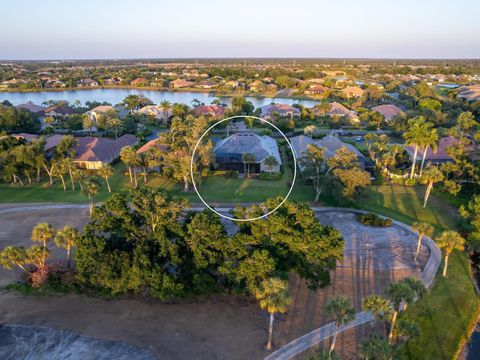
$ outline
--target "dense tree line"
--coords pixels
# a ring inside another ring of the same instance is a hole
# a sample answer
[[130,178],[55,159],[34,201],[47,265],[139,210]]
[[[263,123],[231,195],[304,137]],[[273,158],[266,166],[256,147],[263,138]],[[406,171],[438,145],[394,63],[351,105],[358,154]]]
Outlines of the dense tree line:
[[[202,294],[227,291],[255,293],[263,281],[274,276],[285,278],[291,270],[296,272],[314,288],[325,286],[329,283],[329,272],[335,269],[336,261],[341,260],[344,242],[339,232],[331,227],[322,226],[307,205],[287,202],[277,211],[264,220],[240,224],[238,232],[229,236],[219,217],[208,211],[185,214],[187,202],[171,200],[163,191],[146,188],[132,189],[130,205],[125,195],[115,194],[103,205],[94,209],[90,222],[85,228],[83,236],[78,240],[75,260],[79,280],[85,284],[105,291],[111,294],[141,293],[164,299],[169,299],[190,294]],[[241,208],[235,210],[236,217],[252,213],[259,214],[275,207],[280,200],[273,199],[260,206],[245,209]]]

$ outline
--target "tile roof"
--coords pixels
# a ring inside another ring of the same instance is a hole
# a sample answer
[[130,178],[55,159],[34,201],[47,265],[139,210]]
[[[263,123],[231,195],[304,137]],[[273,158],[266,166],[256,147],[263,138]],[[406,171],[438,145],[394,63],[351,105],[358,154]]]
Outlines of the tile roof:
[[75,161],[96,161],[109,162],[113,157],[117,156],[121,149],[125,146],[131,146],[137,143],[137,139],[134,135],[126,134],[116,140],[107,138],[87,137],[81,137],[77,138],[78,144],[74,149],[76,156]]
[[313,139],[307,136],[303,135],[299,135],[289,139],[293,147],[296,158],[300,159],[307,150],[309,144],[326,149],[324,151],[325,158],[328,159],[334,156],[337,150],[344,146],[349,150],[356,154],[358,158],[364,158],[364,155],[357,149],[353,145],[343,142],[336,137],[331,135],[328,135],[321,139]]
[[37,113],[42,111],[46,108],[44,106],[38,105],[35,104],[31,102],[27,102],[27,103],[20,104],[16,106],[16,108],[29,110],[29,111],[33,113]]
[[[449,136],[440,139],[438,144],[437,151],[433,152],[431,148],[428,149],[425,160],[428,161],[442,161],[453,160],[447,153],[447,148],[458,143],[458,141],[456,138]],[[414,153],[415,147],[413,146],[405,146],[405,149],[408,153],[412,158]],[[423,151],[419,149],[417,160],[421,160],[423,155]]]
[[146,152],[155,147],[160,148],[158,149],[164,150],[168,147],[167,146],[160,143],[161,138],[157,138],[149,141],[141,147],[135,152],[138,154],[142,154]]
[[193,113],[197,115],[206,115],[219,116],[224,114],[225,112],[225,108],[221,106],[217,105],[201,105],[193,109]]
[[255,156],[256,162],[260,162],[269,156],[274,156],[279,164],[282,163],[276,140],[268,136],[260,136],[254,133],[248,132],[240,132],[232,135],[218,142],[215,146],[214,151],[216,155],[225,154],[241,154],[250,153]]
[[403,113],[402,109],[392,104],[387,104],[385,105],[381,105],[374,107],[371,108],[371,110],[377,112],[381,114],[385,117],[386,120],[389,120],[395,116],[399,115]]

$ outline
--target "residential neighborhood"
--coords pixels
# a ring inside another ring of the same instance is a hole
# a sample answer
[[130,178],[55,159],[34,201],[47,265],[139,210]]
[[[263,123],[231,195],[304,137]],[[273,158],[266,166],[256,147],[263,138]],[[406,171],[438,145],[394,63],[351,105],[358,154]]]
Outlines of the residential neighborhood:
[[398,360],[480,360],[480,46],[479,1],[462,2],[304,1],[221,2],[217,1],[53,1],[20,1],[3,3],[0,43],[0,360],[224,360]]

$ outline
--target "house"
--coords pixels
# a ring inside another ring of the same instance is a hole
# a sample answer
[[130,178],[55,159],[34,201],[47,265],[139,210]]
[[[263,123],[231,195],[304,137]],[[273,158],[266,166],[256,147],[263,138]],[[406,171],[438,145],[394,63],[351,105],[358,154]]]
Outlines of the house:
[[46,108],[39,113],[45,115],[43,116],[58,117],[62,117],[76,113],[75,112],[75,110],[71,107],[67,105],[62,103],[58,103],[58,104],[53,105]]
[[317,116],[326,115],[333,117],[339,117],[347,119],[350,123],[354,124],[358,124],[360,121],[357,115],[352,111],[347,108],[343,105],[337,102],[332,102],[329,109],[326,113],[322,114],[319,109],[320,108],[314,107],[313,110],[314,112]]
[[177,79],[170,82],[169,85],[172,88],[183,88],[192,87],[193,85],[193,83],[182,79]]
[[[47,155],[47,156],[51,156],[58,145],[65,136],[66,135],[53,134],[55,135],[47,136],[49,137],[44,137],[45,141],[45,143],[44,150]],[[12,134],[12,136],[18,139],[18,138],[22,138],[26,140],[26,142],[32,142],[33,140],[40,139],[41,137],[35,134],[21,133],[17,134]]]
[[110,78],[103,80],[103,84],[107,86],[111,86],[118,85],[120,84],[122,79],[120,78],[114,77],[116,78]]
[[[447,148],[451,146],[455,145],[459,142],[456,138],[449,136],[440,139],[438,143],[437,151],[433,152],[431,148],[428,149],[425,159],[425,163],[439,164],[452,161],[452,157],[447,154]],[[415,147],[413,146],[405,146],[405,149],[409,156],[412,162],[414,157]],[[423,155],[423,150],[419,149],[417,153],[416,161],[421,162]]]
[[361,97],[364,93],[364,90],[359,87],[355,86],[349,86],[341,90],[341,93],[347,98],[357,97]]
[[94,87],[99,86],[99,83],[96,81],[92,79],[87,78],[85,79],[81,79],[81,80],[77,82],[77,86],[80,87]]
[[146,116],[151,116],[155,118],[157,120],[162,122],[163,123],[167,123],[172,114],[170,109],[165,109],[160,105],[149,105],[143,107],[137,111],[137,113],[142,114]]
[[291,119],[295,117],[300,117],[301,113],[299,109],[287,104],[271,104],[260,107],[260,111],[261,117],[267,119],[275,119],[277,116],[283,118],[289,118]]
[[385,120],[385,121],[389,122],[393,117],[397,116],[401,116],[405,115],[401,108],[398,107],[392,104],[388,104],[386,105],[382,105],[376,106],[371,108],[372,111],[377,112],[384,116]]
[[251,83],[250,83],[248,87],[250,91],[256,92],[260,92],[265,90],[266,89],[266,85],[260,80],[256,80]]
[[133,146],[139,141],[134,135],[126,134],[115,140],[107,138],[87,137],[77,137],[78,145],[74,147],[73,151],[75,152],[76,156],[73,161],[81,168],[90,169],[99,169],[105,164],[109,164],[119,157],[121,149],[126,146]]
[[84,115],[87,115],[90,119],[96,123],[97,123],[99,116],[103,113],[110,111],[114,111],[116,109],[110,105],[100,105],[84,113]]
[[308,145],[313,145],[324,149],[324,158],[327,160],[334,156],[337,150],[343,147],[345,147],[356,155],[360,165],[363,170],[374,168],[374,164],[367,158],[356,148],[353,145],[343,142],[335,136],[328,135],[321,139],[313,139],[310,137],[303,135],[299,135],[289,139],[295,154],[296,159],[300,161],[308,149]]
[[[137,154],[147,158],[150,156],[156,156],[150,152],[154,149],[157,149],[162,151],[166,151],[168,148],[167,146],[161,143],[161,139],[160,138],[156,138],[152,140],[151,140],[146,143],[136,151]],[[158,163],[158,166],[148,166],[149,170],[159,171],[161,167]]]
[[458,89],[457,97],[472,102],[479,100],[480,100],[480,84],[475,84],[477,85],[463,86],[459,88]]
[[46,107],[39,105],[37,105],[31,102],[26,102],[28,103],[23,103],[16,106],[16,108],[20,109],[24,109],[30,111],[31,113],[38,114],[42,113],[43,111]]
[[[245,173],[245,165],[242,158],[243,154],[252,154],[255,160],[254,163],[250,164],[249,173],[272,172],[280,172],[280,167],[282,162],[276,140],[268,136],[261,136],[251,132],[238,132],[221,140],[214,146],[214,151],[216,162],[221,170],[232,170],[241,173]],[[266,158],[273,157],[276,161],[276,165],[270,165],[266,164]]]
[[318,84],[314,85],[310,85],[310,87],[306,89],[305,89],[304,93],[308,95],[321,95],[328,91],[329,89],[326,87],[322,85]]
[[210,81],[202,81],[198,83],[194,86],[197,88],[207,89],[211,89],[217,86],[218,85],[214,82]]
[[191,111],[197,116],[208,116],[217,117],[222,115],[225,113],[225,109],[223,106],[217,105],[201,105],[196,107]]
[[146,78],[137,78],[132,81],[131,80],[131,85],[134,86],[147,86],[149,82],[148,81]]

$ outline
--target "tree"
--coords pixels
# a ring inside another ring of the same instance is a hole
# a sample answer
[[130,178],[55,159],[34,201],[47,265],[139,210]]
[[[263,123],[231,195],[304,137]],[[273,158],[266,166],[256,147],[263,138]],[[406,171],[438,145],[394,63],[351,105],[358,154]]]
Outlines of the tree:
[[461,251],[464,249],[465,239],[458,233],[454,231],[448,230],[450,231],[445,231],[440,234],[435,240],[438,246],[442,249],[444,249],[445,254],[444,261],[444,267],[442,275],[445,277],[447,276],[447,272],[448,262],[449,256],[453,250],[457,250]]
[[70,269],[70,261],[71,247],[76,245],[78,239],[80,235],[79,231],[75,228],[67,225],[62,229],[58,230],[55,236],[55,243],[57,247],[66,249],[67,253],[67,265]]
[[422,184],[423,183],[428,185],[427,186],[424,198],[423,207],[426,207],[431,191],[432,190],[435,183],[440,182],[444,180],[444,176],[442,171],[436,166],[430,165],[425,170],[421,179]]
[[162,170],[176,180],[183,182],[185,192],[189,191],[192,181],[191,174],[198,177],[201,173],[201,170],[210,166],[213,161],[213,145],[207,134],[196,148],[195,157],[192,162],[193,152],[198,141],[208,128],[209,123],[207,119],[202,117],[196,118],[190,115],[184,118],[174,117],[169,132],[161,133],[159,141],[165,146],[160,150],[161,158],[163,159]]
[[327,160],[329,170],[328,170],[326,176],[330,172],[332,172],[334,181],[339,184],[342,190],[341,194],[345,197],[352,197],[356,191],[369,185],[371,181],[369,173],[361,169],[359,164],[357,155],[343,146],[336,151],[334,156]]
[[325,306],[325,312],[334,319],[335,328],[334,333],[329,352],[330,357],[334,349],[338,332],[339,327],[346,324],[355,319],[355,311],[351,304],[350,300],[348,298],[341,296],[335,296],[328,300]]
[[426,156],[429,148],[431,148],[434,153],[436,153],[438,145],[438,134],[437,129],[431,129],[429,133],[425,136],[421,144],[423,148],[423,153],[420,170],[419,174],[421,178],[423,172]]
[[269,334],[266,349],[271,351],[272,347],[273,323],[275,313],[283,313],[286,311],[286,307],[291,303],[291,298],[288,293],[288,282],[277,278],[270,278],[263,281],[260,286],[255,292],[255,296],[263,310],[264,309],[270,314],[269,327]]
[[383,337],[371,336],[369,339],[361,343],[360,348],[360,354],[359,352],[360,359],[367,360],[392,360],[395,354],[395,350],[394,349],[387,339]]
[[316,130],[316,126],[314,125],[307,125],[304,129],[304,134],[311,137],[315,134]]
[[91,216],[93,212],[94,202],[94,198],[97,193],[98,193],[100,186],[99,188],[98,180],[95,178],[89,178],[85,180],[83,187],[83,192],[88,198],[89,212]]
[[45,262],[47,255],[47,243],[54,238],[55,232],[53,228],[50,224],[46,223],[38,223],[32,230],[32,236],[31,234],[32,241],[42,243],[42,256],[41,267],[45,266]]
[[126,146],[121,149],[120,154],[120,158],[127,168],[129,174],[130,184],[137,186],[136,172],[135,168],[140,165],[140,157],[131,146]]
[[393,333],[400,308],[400,305],[404,302],[409,303],[413,301],[415,296],[415,292],[410,286],[410,285],[404,282],[397,282],[393,283],[390,283],[386,289],[386,293],[391,302],[393,306],[393,313],[391,321],[389,336],[388,336],[390,343],[393,338],[394,333]]
[[273,156],[267,156],[269,157],[265,158],[264,163],[267,168],[268,173],[269,172],[272,172],[274,167],[278,165],[278,163],[277,159]]
[[145,97],[140,95],[129,95],[123,100],[123,104],[127,107],[125,108],[129,109],[131,114],[136,110],[140,108],[148,105],[152,105],[153,103],[152,101]]
[[396,325],[394,331],[394,337],[398,343],[403,343],[407,342],[410,338],[415,337],[419,337],[420,333],[419,327],[413,321],[405,319],[400,319]]
[[95,125],[94,120],[87,114],[83,114],[82,117],[82,125],[84,129],[88,129],[89,131],[90,136],[92,136],[93,129]]
[[324,180],[326,176],[325,171],[325,167],[324,148],[320,148],[312,144],[307,145],[307,150],[301,160],[301,163],[303,170],[304,175],[308,178],[311,178],[313,185],[315,189],[315,197],[314,201],[318,202],[320,196],[323,189],[324,184]]
[[[427,291],[426,287],[425,286],[422,281],[414,277],[408,277],[399,281],[399,283],[407,285],[413,293],[415,298],[411,301],[419,299],[423,297]],[[404,311],[406,311],[409,303],[407,300],[404,305]]]
[[425,142],[425,138],[429,137],[430,129],[431,125],[426,124],[424,117],[418,117],[409,120],[408,122],[409,126],[407,130],[403,135],[405,139],[405,144],[414,146],[414,152],[410,177],[411,179],[414,176],[417,157],[419,147]]
[[370,295],[362,300],[362,311],[370,311],[372,314],[374,319],[372,322],[372,326],[374,325],[376,320],[380,319],[385,320],[387,316],[391,313],[391,307],[390,303],[387,299],[380,295]]
[[165,100],[161,102],[160,105],[162,107],[163,115],[163,121],[166,122],[168,121],[169,116],[169,112],[172,106],[170,102],[167,100]]
[[6,246],[0,253],[0,265],[6,269],[9,270],[13,268],[13,266],[18,266],[22,270],[28,274],[30,273],[25,266],[30,263],[30,261],[27,250],[22,247]]
[[242,154],[242,161],[244,164],[244,169],[246,164],[246,177],[249,178],[250,176],[250,164],[255,162],[256,160],[255,155],[251,153],[246,153]]
[[480,195],[475,195],[466,205],[462,205],[459,210],[460,215],[466,223],[466,229],[468,232],[468,244],[471,249],[478,251],[480,247]]
[[110,177],[114,174],[114,170],[112,166],[104,163],[100,168],[99,171],[100,176],[105,179],[106,184],[108,189],[108,192],[111,193],[111,188],[109,182],[109,177]]
[[416,222],[412,225],[412,229],[418,233],[418,237],[417,246],[414,259],[415,262],[417,258],[421,247],[422,240],[424,236],[431,236],[433,233],[434,229],[432,225],[428,223],[422,222]]

